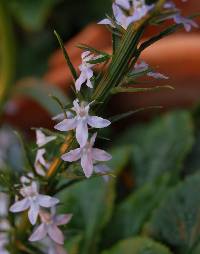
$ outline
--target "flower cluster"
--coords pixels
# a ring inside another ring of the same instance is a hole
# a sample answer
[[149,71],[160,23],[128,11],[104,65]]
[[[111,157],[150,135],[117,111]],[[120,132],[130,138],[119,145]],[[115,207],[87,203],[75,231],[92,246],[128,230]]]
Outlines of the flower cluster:
[[[138,21],[147,15],[147,13],[151,11],[154,7],[155,5],[153,4],[149,5],[145,3],[145,0],[116,0],[113,4],[112,6],[114,19],[112,18],[108,18],[104,19],[97,24],[107,25],[111,26],[113,28],[117,28],[117,26],[119,26],[126,30],[130,24],[132,24],[137,21]],[[180,10],[176,8],[176,5],[171,1],[166,1],[165,5],[164,3],[164,8],[169,9],[174,9],[175,13],[165,18],[163,18],[163,20],[168,19],[173,19],[176,24],[182,24],[187,32],[189,32],[192,27],[198,28],[198,24],[194,21],[188,18],[183,17],[181,14]]]
[[[42,223],[36,228],[31,236],[30,235],[29,241],[33,242],[42,240],[48,237],[53,240],[54,244],[52,245],[52,249],[58,248],[61,250],[60,253],[65,253],[62,247],[64,243],[64,237],[61,231],[58,226],[67,224],[71,220],[72,214],[56,215],[55,212],[55,207],[59,202],[58,198],[51,197],[47,195],[40,194],[38,191],[38,186],[37,182],[33,180],[33,174],[28,174],[30,175],[21,177],[21,182],[22,186],[20,189],[19,193],[22,198],[14,203],[10,208],[10,212],[16,213],[21,212],[28,210],[28,217],[31,224],[34,225],[37,223],[39,217]],[[50,209],[50,212],[49,212],[45,209]],[[58,251],[54,253],[59,253]]]

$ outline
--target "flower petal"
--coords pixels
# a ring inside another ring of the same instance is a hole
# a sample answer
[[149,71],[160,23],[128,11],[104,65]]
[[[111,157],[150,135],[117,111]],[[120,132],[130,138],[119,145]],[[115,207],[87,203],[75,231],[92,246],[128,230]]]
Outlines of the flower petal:
[[80,91],[82,84],[86,82],[87,78],[87,76],[86,76],[84,71],[82,71],[79,77],[76,81],[75,83],[76,91]]
[[85,146],[86,142],[87,144],[88,136],[88,129],[87,122],[83,120],[80,120],[77,125],[76,132],[76,138],[80,146],[81,147]]
[[100,117],[94,116],[90,116],[88,119],[88,123],[91,127],[98,128],[103,128],[108,126],[112,123],[108,120],[104,119]]
[[116,0],[116,2],[115,0],[116,4],[120,6],[126,10],[129,10],[131,8],[129,0]]
[[92,158],[91,153],[86,153],[88,154],[83,154],[81,158],[81,165],[85,174],[86,177],[88,178],[92,175],[93,171],[93,162]]
[[92,151],[92,156],[93,160],[100,161],[107,161],[112,159],[112,156],[108,153],[101,149],[95,148],[93,148]]
[[11,206],[9,210],[14,213],[15,213],[27,210],[29,208],[30,204],[29,200],[27,199],[29,198],[24,198],[23,200],[19,201],[18,201]]
[[65,244],[64,243],[64,237],[62,232],[56,225],[52,224],[50,225],[49,225],[47,229],[48,233],[48,234],[52,240],[61,245]]
[[79,148],[72,150],[71,151],[67,153],[62,155],[61,158],[65,161],[71,162],[79,160],[81,157],[81,149]]
[[71,219],[73,215],[71,214],[62,214],[64,215],[60,215],[56,216],[55,221],[56,221],[56,225],[64,225],[68,223],[69,223],[69,222]]
[[28,216],[29,220],[32,225],[35,225],[38,217],[39,211],[39,204],[36,202],[32,202],[30,206],[30,208],[28,212]]
[[110,25],[111,27],[115,27],[111,21],[112,20],[106,19],[104,19],[99,22],[98,23],[98,24],[103,25]]
[[54,126],[55,129],[61,131],[67,131],[72,130],[76,128],[76,118],[71,118],[73,119],[66,119]]
[[38,197],[37,202],[38,200],[39,205],[46,208],[52,207],[58,204],[59,202],[60,201],[56,198],[51,197],[46,195],[43,195],[39,194]]
[[42,224],[38,226],[31,236],[29,237],[29,241],[33,242],[38,241],[39,241],[45,238],[47,234],[46,226],[43,222]]

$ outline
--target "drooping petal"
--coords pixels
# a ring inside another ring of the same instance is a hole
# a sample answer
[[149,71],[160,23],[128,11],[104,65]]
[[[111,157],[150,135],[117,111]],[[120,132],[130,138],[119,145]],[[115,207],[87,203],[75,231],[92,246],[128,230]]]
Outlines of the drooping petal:
[[78,148],[74,150],[71,150],[71,151],[67,153],[62,155],[61,158],[65,161],[71,162],[79,160],[81,157],[81,150],[82,149]]
[[71,214],[62,214],[64,215],[60,215],[56,216],[55,221],[56,225],[64,225],[68,223],[69,223],[69,222],[71,219],[73,215]]
[[88,178],[92,175],[93,171],[93,162],[91,152],[87,152],[89,153],[84,153],[81,158],[81,165],[85,174],[86,177]]
[[76,118],[71,118],[73,119],[66,119],[54,126],[55,129],[61,131],[68,131],[72,130],[76,128]]
[[103,25],[109,25],[114,28],[115,28],[115,27],[112,22],[112,21],[108,19],[104,19],[99,22],[98,23],[98,24]]
[[116,2],[115,0],[116,4],[120,6],[126,10],[129,10],[131,8],[130,3],[130,1],[128,0],[116,0]]
[[29,241],[33,242],[42,240],[46,237],[47,233],[46,226],[43,222],[42,224],[40,224],[29,238]]
[[40,130],[36,130],[36,142],[39,148],[40,147],[41,147],[52,141],[56,139],[56,137],[54,136],[47,136]]
[[29,200],[27,199],[29,198],[24,198],[23,200],[19,201],[18,201],[11,206],[9,210],[14,213],[15,213],[27,210],[29,208],[30,204]]
[[76,138],[80,146],[81,147],[85,146],[86,142],[87,144],[88,136],[88,129],[87,122],[83,120],[80,120],[77,125],[76,132]]
[[147,75],[156,79],[168,79],[170,78],[160,73],[156,72],[148,72]]
[[52,240],[61,245],[65,244],[64,243],[64,237],[62,231],[54,224],[52,224],[47,227],[48,234]]
[[91,127],[98,128],[103,128],[108,126],[112,123],[108,120],[104,119],[100,117],[94,116],[89,116],[88,119],[88,123]]
[[87,76],[86,76],[84,71],[82,71],[78,79],[76,80],[75,85],[76,91],[80,91],[82,84],[86,82],[87,78]]
[[33,201],[34,202],[31,202],[30,208],[28,212],[28,216],[29,220],[32,225],[35,225],[38,217],[39,211],[39,205],[38,203]]
[[56,198],[51,197],[46,195],[43,195],[39,194],[37,200],[40,206],[47,208],[48,208],[52,207],[58,204],[59,202],[60,201]]
[[92,151],[92,156],[93,160],[100,161],[107,161],[112,159],[112,156],[108,153],[101,149],[95,148],[93,148]]

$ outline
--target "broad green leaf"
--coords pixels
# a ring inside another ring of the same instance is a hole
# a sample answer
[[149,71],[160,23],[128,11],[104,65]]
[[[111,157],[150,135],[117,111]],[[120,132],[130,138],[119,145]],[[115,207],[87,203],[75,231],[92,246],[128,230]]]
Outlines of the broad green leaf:
[[103,178],[94,178],[92,179],[86,180],[73,185],[71,187],[60,193],[59,199],[63,205],[60,208],[61,211],[66,213],[67,212],[73,213],[73,218],[71,224],[71,230],[72,230],[83,235],[83,239],[81,242],[81,248],[79,254],[96,253],[97,244],[99,240],[101,230],[107,222],[110,217],[113,207],[114,193],[113,182],[109,183],[104,182]]
[[[153,210],[155,209],[167,191],[167,187],[169,180],[169,176],[165,175],[158,181],[154,183],[148,183],[146,184],[135,192],[131,194],[115,208],[114,213],[110,222],[106,228],[104,233],[105,237],[104,241],[107,246],[111,245],[116,242],[123,239],[136,235],[141,232],[142,228],[151,215]],[[109,233],[112,232],[112,234]]]
[[193,123],[190,114],[186,111],[177,111],[165,115],[148,124],[135,126],[127,131],[118,143],[118,145],[123,144],[132,144],[132,158],[133,168],[136,180],[136,184],[139,185],[152,181],[166,172],[171,172],[173,176],[173,180],[175,181],[179,175],[179,173],[182,168],[183,161],[188,153],[191,149],[193,144]]
[[109,250],[103,252],[102,254],[172,254],[168,248],[160,243],[156,242],[149,238],[139,237],[135,238],[130,238],[120,242],[114,246],[114,247]]
[[8,5],[13,15],[21,26],[26,29],[29,30],[37,30],[41,29],[44,25],[52,9],[59,1],[60,0],[10,0],[9,2],[8,0]]
[[50,97],[52,96],[57,97],[62,104],[65,105],[69,103],[69,99],[67,97],[62,91],[62,90],[55,86],[44,83],[44,81],[39,80],[35,80],[30,82],[25,83],[25,82],[17,86],[13,90],[13,95],[20,95],[29,97],[37,102],[43,107],[53,116],[61,112],[60,106]]
[[186,253],[190,253],[193,247],[197,244],[200,239],[200,194],[200,175],[196,174],[191,177],[188,177],[184,182],[173,188],[165,198],[159,208],[155,212],[149,224],[150,231],[151,235],[159,239],[161,239],[171,246],[177,249],[182,254]]

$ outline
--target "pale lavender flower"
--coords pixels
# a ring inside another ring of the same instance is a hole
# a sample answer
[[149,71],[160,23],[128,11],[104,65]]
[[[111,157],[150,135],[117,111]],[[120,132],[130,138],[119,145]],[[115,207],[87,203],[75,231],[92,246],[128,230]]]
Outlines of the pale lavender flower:
[[48,169],[50,164],[45,160],[44,156],[46,152],[46,150],[44,149],[38,149],[37,152],[34,165],[35,169],[37,173],[38,174],[42,176],[45,176],[45,172],[44,169],[48,170],[46,169]]
[[20,183],[21,181],[22,185],[26,184],[30,184],[32,181],[34,177],[33,173],[29,173],[25,176],[21,176],[20,179]]
[[67,251],[62,247],[64,246],[60,245],[54,243],[53,245],[52,243],[48,250],[48,254],[67,254]]
[[46,195],[42,195],[38,193],[38,189],[37,184],[36,182],[32,182],[30,186],[24,186],[20,191],[21,195],[25,198],[19,201],[18,201],[11,206],[10,209],[11,212],[16,213],[24,211],[28,209],[29,209],[28,213],[28,217],[32,225],[34,225],[36,223],[38,216],[40,208],[41,207],[49,208],[54,206],[59,203],[59,200],[55,198]]
[[102,56],[95,56],[95,55],[90,53],[90,51],[86,51],[81,54],[82,62],[80,66],[79,65],[79,69],[81,72],[79,78],[77,79],[75,83],[76,91],[80,91],[81,88],[84,83],[86,82],[86,84],[89,88],[93,88],[93,83],[92,85],[91,78],[92,78],[94,74],[92,68],[96,65],[94,64],[89,63],[89,61],[92,61],[97,59],[101,57]]
[[151,71],[149,68],[149,66],[146,62],[142,61],[139,63],[137,63],[135,64],[133,73],[137,73],[135,74],[142,72],[147,72],[146,75],[150,77],[152,77],[156,79],[168,79],[170,78],[158,72]]
[[64,236],[62,232],[58,227],[58,226],[68,224],[72,217],[72,214],[55,215],[54,211],[52,214],[42,211],[40,211],[40,217],[42,222],[36,229],[31,236],[30,235],[29,241],[36,242],[34,241],[39,241],[43,240],[46,236],[48,236],[56,243],[60,245],[63,245],[64,243]]
[[176,14],[171,17],[173,18],[175,23],[178,24],[182,24],[187,32],[190,32],[192,28],[193,27],[197,28],[199,27],[197,23],[195,21],[188,18],[186,18],[180,15],[180,14]]
[[131,7],[130,2],[129,0],[115,0],[115,3],[121,7],[126,10],[130,10]]
[[52,141],[56,139],[56,137],[54,136],[47,136],[40,130],[36,130],[36,143],[38,147],[41,147]]
[[[114,2],[112,6],[113,12],[114,17],[117,24],[122,27],[126,30],[130,24],[135,22],[139,20],[145,16],[154,6],[155,5],[146,5],[144,0],[132,0],[133,9],[129,1],[121,0],[119,0]],[[104,19],[97,24],[109,25],[114,28],[115,28],[115,25],[111,20],[107,18],[108,19]],[[127,15],[120,7],[121,7],[130,13]]]
[[78,100],[74,100],[73,105],[75,106],[71,109],[76,112],[76,116],[73,118],[64,120],[55,126],[55,129],[62,131],[67,131],[71,130],[76,129],[76,138],[78,142],[81,147],[85,145],[87,141],[88,137],[88,125],[94,128],[103,128],[108,126],[112,123],[110,121],[96,116],[90,116],[89,113],[91,103],[86,105],[83,101],[80,104]]
[[97,161],[107,161],[111,159],[113,157],[112,156],[103,150],[95,148],[93,148],[97,134],[95,133],[92,137],[89,142],[87,142],[85,146],[71,151],[63,155],[62,154],[62,159],[65,161],[71,162],[81,160],[81,165],[83,169],[85,175],[88,179],[91,176],[94,170],[94,166],[93,164]]

